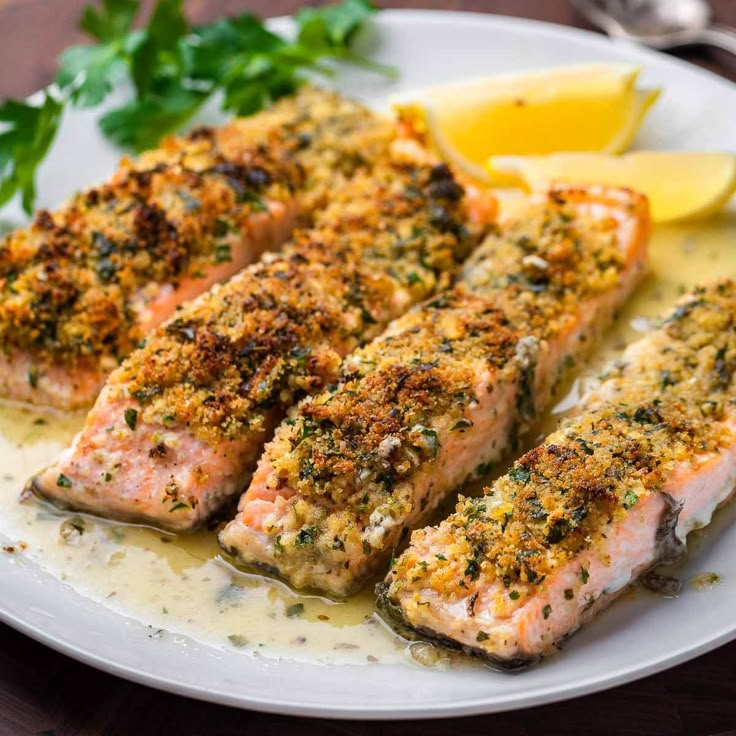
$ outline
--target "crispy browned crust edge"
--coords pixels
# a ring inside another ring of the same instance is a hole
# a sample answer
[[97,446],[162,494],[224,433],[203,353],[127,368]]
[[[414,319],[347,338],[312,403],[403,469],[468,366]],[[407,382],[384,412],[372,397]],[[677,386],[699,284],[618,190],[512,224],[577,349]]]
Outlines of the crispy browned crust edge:
[[[505,658],[490,654],[480,648],[465,645],[428,627],[422,626],[415,627],[408,623],[402,612],[401,607],[392,601],[389,594],[390,583],[382,581],[376,585],[376,611],[384,622],[400,636],[409,640],[430,642],[452,651],[457,651],[481,661],[490,668],[496,671],[507,673],[519,672],[537,664],[547,657],[543,654],[535,656]],[[686,545],[676,536],[675,529],[683,503],[677,501],[667,493],[662,493],[666,503],[656,535],[658,552],[655,560],[645,568],[636,573],[630,584],[640,579],[644,575],[660,565],[673,563],[686,553]],[[569,632],[559,641],[554,644],[558,650],[600,611],[607,606],[596,606],[589,619],[581,620],[577,628]],[[612,595],[605,594],[609,603],[630,586],[625,586],[622,590]]]
[[388,594],[389,584],[385,582],[381,582],[376,585],[376,609],[381,619],[403,638],[410,640],[419,640],[437,644],[446,649],[461,652],[475,659],[479,659],[491,669],[506,673],[519,672],[541,661],[542,656],[528,657],[517,657],[509,659],[489,654],[479,648],[461,644],[453,639],[424,626],[416,627],[409,624],[404,617],[399,606],[394,603]]

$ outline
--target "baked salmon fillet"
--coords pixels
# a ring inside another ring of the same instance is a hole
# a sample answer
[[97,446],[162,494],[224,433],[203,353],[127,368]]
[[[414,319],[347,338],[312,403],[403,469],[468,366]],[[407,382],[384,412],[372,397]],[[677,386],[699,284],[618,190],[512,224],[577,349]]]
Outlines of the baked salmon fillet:
[[467,261],[457,285],[395,321],[384,334],[343,361],[339,384],[303,402],[279,428],[260,461],[250,486],[240,501],[238,516],[219,534],[222,548],[239,562],[276,571],[295,586],[319,589],[343,597],[362,587],[387,560],[406,532],[421,523],[440,502],[467,479],[497,460],[546,404],[563,369],[585,349],[638,281],[644,262],[649,226],[647,201],[628,190],[595,188],[555,188],[531,200],[521,218],[502,224]]
[[448,283],[458,266],[482,237],[495,214],[495,201],[483,193],[463,190],[446,165],[430,160],[427,153],[411,140],[396,140],[387,161],[353,177],[333,193],[328,204],[315,216],[316,228],[299,232],[280,254],[272,254],[181,309],[174,318],[161,327],[111,375],[72,447],[63,453],[56,464],[32,480],[33,489],[58,503],[112,517],[134,520],[179,530],[198,526],[228,499],[244,491],[263,446],[289,405],[335,380],[341,357],[380,332],[390,320]]
[[414,532],[410,547],[397,559],[379,593],[381,606],[399,626],[483,658],[503,668],[519,668],[539,660],[609,604],[643,572],[684,552],[687,533],[708,524],[715,509],[731,496],[736,479],[736,282],[725,281],[697,289],[683,299],[655,330],[627,349],[602,386],[584,400],[580,413],[515,463],[511,471],[477,498],[461,498],[454,514],[439,525]]
[[394,126],[373,116],[362,106],[329,92],[308,87],[259,115],[234,121],[218,129],[200,129],[183,138],[168,138],[161,147],[132,161],[126,158],[109,182],[76,195],[57,212],[39,211],[30,227],[10,233],[0,244],[0,396],[68,409],[90,405],[107,376],[150,330],[172,315],[176,307],[257,259],[262,252],[279,246],[289,237],[296,221],[322,206],[328,190],[385,154]]

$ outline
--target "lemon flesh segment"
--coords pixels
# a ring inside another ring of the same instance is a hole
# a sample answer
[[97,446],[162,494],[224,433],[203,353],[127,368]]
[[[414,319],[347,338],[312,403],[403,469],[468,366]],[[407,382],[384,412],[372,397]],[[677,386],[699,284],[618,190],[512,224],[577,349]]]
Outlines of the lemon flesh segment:
[[563,153],[544,156],[506,156],[490,157],[487,166],[492,175],[500,175],[527,189],[539,188],[550,182],[560,182],[582,184],[596,183],[623,186],[639,191],[649,198],[653,221],[660,222],[706,218],[721,209],[736,191],[736,155],[722,152],[687,152],[639,151],[617,156],[583,153]]
[[638,67],[624,64],[565,67],[532,73],[495,76],[436,87],[417,94],[414,99],[395,101],[394,106],[401,118],[420,130],[446,159],[482,181],[490,181],[482,166],[489,156],[509,154],[527,155],[566,151],[618,152],[625,149],[638,130],[648,109],[657,98],[660,91],[635,89]]

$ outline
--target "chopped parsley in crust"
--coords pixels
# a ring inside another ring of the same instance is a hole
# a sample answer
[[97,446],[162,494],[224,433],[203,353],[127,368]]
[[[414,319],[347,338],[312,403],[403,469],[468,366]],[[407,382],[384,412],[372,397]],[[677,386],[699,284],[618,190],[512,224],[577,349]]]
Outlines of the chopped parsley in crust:
[[389,319],[445,284],[480,236],[468,222],[464,193],[446,166],[396,162],[389,157],[369,172],[357,174],[331,198],[329,205],[315,217],[316,227],[298,233],[281,255],[268,257],[181,310],[175,318],[153,333],[110,379],[140,404],[145,423],[180,424],[213,446],[251,429],[260,432],[274,407],[286,407],[306,393],[313,393],[335,378],[341,356],[378,332]]
[[[368,519],[378,505],[385,503],[399,483],[436,457],[438,439],[434,426],[438,420],[454,426],[461,421],[468,406],[476,403],[477,368],[487,359],[499,369],[516,370],[512,362],[518,338],[502,311],[459,287],[411,312],[401,320],[400,330],[378,340],[346,360],[339,385],[300,405],[299,410],[287,422],[288,450],[274,455],[272,464],[280,479],[299,492],[301,498],[315,501],[332,512],[345,509],[347,525],[353,519],[359,528],[367,525]],[[311,522],[322,512],[317,508],[308,513],[304,521]]]
[[[436,594],[448,601],[465,597],[476,579],[497,579],[516,592],[513,605],[521,605],[545,585],[545,579],[580,553],[594,548],[612,527],[652,494],[658,494],[677,465],[698,463],[734,443],[733,433],[723,419],[725,410],[733,411],[736,362],[736,282],[722,281],[696,290],[682,301],[651,336],[646,361],[614,367],[608,381],[588,401],[584,413],[568,420],[541,445],[519,459],[510,472],[477,498],[462,498],[453,514],[438,527],[416,532],[413,545],[398,559],[390,574],[387,598],[420,601],[423,595]],[[441,552],[445,560],[418,555],[414,546],[431,533],[432,548]],[[589,572],[581,568],[581,584],[588,584]]]
[[542,339],[558,331],[570,319],[571,307],[590,296],[608,291],[617,284],[624,262],[617,236],[617,221],[613,218],[574,217],[574,210],[565,203],[576,204],[577,190],[566,190],[565,195],[553,192],[545,205],[517,220],[497,235],[489,235],[482,247],[464,266],[462,280],[473,293],[490,299],[520,326],[529,327]]
[[40,211],[29,228],[12,233],[0,242],[0,344],[7,355],[19,350],[32,354],[39,361],[71,367],[79,363],[109,371],[143,338],[136,311],[157,286],[199,279],[207,270],[231,259],[231,249],[247,227],[249,218],[265,210],[264,202],[290,202],[296,197],[304,214],[321,204],[330,187],[368,163],[373,155],[383,155],[391,135],[387,125],[379,122],[363,107],[330,93],[308,88],[252,119],[234,121],[220,129],[200,129],[182,138],[172,138],[135,161],[125,159],[110,182],[78,194],[57,212]]
[[[335,570],[334,578],[364,580],[367,568],[378,566],[397,539],[395,534],[418,512],[415,485],[420,472],[426,477],[440,476],[445,470],[436,464],[441,444],[453,440],[473,426],[472,413],[484,398],[477,393],[503,389],[504,384],[519,386],[518,421],[509,425],[511,433],[538,411],[550,391],[535,393],[534,359],[527,360],[522,347],[540,344],[566,329],[587,299],[618,288],[624,261],[616,221],[579,215],[556,195],[528,212],[524,218],[489,235],[465,264],[459,284],[415,308],[392,324],[387,333],[343,360],[338,384],[300,404],[281,426],[267,452],[272,471],[267,482],[272,489],[288,488],[292,514],[266,523],[263,530],[271,539],[279,537],[273,559],[280,572],[300,584],[310,585],[305,569]],[[479,386],[479,377],[491,374],[494,381]],[[335,590],[348,591],[352,585],[334,582]],[[435,505],[436,495],[420,502]]]

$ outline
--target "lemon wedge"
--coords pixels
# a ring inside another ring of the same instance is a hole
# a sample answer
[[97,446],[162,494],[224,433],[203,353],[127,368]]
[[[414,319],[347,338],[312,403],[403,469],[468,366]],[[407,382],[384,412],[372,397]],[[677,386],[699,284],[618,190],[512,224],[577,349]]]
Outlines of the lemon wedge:
[[635,84],[640,69],[628,64],[598,64],[563,67],[536,72],[501,75],[437,86],[392,103],[400,119],[434,146],[444,158],[481,181],[490,182],[483,165],[490,155],[517,154],[543,154],[559,151],[589,151],[615,153],[625,150],[638,130],[647,111],[659,95],[659,89],[637,89]]
[[488,168],[492,175],[501,175],[530,190],[551,181],[574,183],[597,183],[625,186],[646,194],[649,198],[653,220],[657,222],[705,218],[723,207],[736,190],[736,155],[728,153],[703,152],[638,151],[618,156],[583,153],[563,153],[544,156],[508,156],[491,157],[488,162]]

